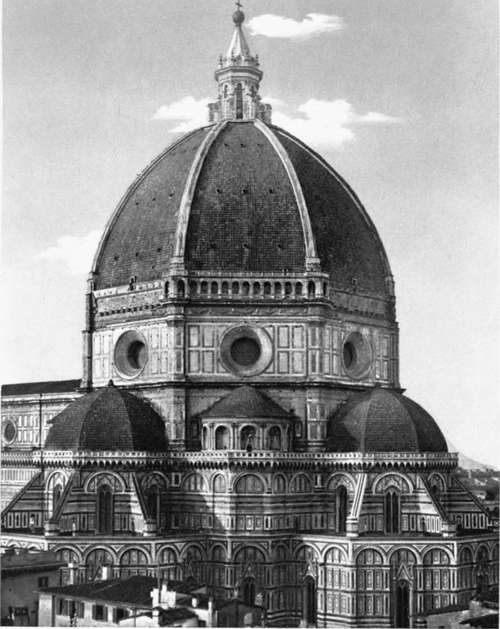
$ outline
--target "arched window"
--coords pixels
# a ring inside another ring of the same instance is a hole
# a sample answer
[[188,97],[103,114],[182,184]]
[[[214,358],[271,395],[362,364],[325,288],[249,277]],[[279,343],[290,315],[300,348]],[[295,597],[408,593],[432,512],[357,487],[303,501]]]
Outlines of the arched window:
[[260,478],[252,474],[247,474],[238,479],[235,485],[235,492],[238,494],[259,493],[260,494],[264,493],[265,489],[264,484]]
[[228,96],[228,86],[229,85],[225,84],[223,90],[223,97],[226,99]]
[[159,489],[157,485],[153,485],[147,489],[146,494],[146,501],[148,513],[149,517],[154,520],[157,526],[159,526],[160,504],[160,493]]
[[215,477],[214,482],[214,492],[217,493],[225,493],[226,491],[226,481],[223,475],[219,474]]
[[184,298],[185,296],[185,284],[183,280],[179,280],[177,284],[177,293],[179,298]]
[[237,83],[235,92],[236,98],[236,119],[242,119],[243,117],[243,92],[241,83]]
[[52,514],[53,516],[56,511],[62,494],[62,488],[61,484],[57,484],[53,487],[52,494]]
[[284,477],[280,474],[279,474],[274,477],[273,482],[273,493],[279,493],[277,494],[285,493],[286,489],[286,482]]
[[247,450],[252,450],[256,445],[256,432],[255,427],[251,426],[246,426],[241,430],[240,437],[240,449]]
[[308,297],[314,297],[316,292],[315,285],[313,281],[309,281],[308,284]]
[[205,426],[204,425],[202,433],[203,437],[203,449],[208,449],[208,428]]
[[229,449],[229,431],[227,427],[223,426],[219,426],[215,432],[215,448],[218,450],[225,450]]
[[336,490],[335,499],[336,528],[336,532],[341,534],[345,534],[346,530],[348,499],[347,488],[343,485],[339,485]]
[[160,569],[160,575],[163,580],[168,581],[173,581],[178,579],[180,575],[180,572],[178,568],[177,556],[174,550],[168,547],[162,549],[158,557],[158,561]]
[[113,531],[113,493],[111,487],[107,483],[99,486],[97,493],[96,520],[97,522],[97,532],[101,534],[111,534]]
[[400,533],[400,499],[399,494],[395,491],[388,491],[384,497],[384,508],[385,530],[386,533]]
[[145,553],[139,549],[131,549],[123,553],[120,560],[120,578],[127,578],[134,575],[148,575],[148,567],[150,563]]
[[281,430],[278,426],[274,426],[269,429],[268,435],[268,439],[267,448],[270,450],[281,450]]
[[112,567],[114,563],[111,554],[107,551],[103,549],[95,549],[88,554],[85,561],[86,574],[87,580],[96,580],[102,576],[102,568],[106,566],[108,567]]

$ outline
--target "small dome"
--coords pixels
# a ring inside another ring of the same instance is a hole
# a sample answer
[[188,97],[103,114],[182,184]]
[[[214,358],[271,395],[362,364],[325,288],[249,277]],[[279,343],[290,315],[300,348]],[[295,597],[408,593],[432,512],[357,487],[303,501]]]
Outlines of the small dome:
[[160,416],[144,401],[133,395],[110,384],[108,387],[87,394],[75,401],[53,418],[45,443],[45,448],[52,450],[67,450],[146,451],[154,452],[165,451],[167,446],[164,423]]
[[448,452],[445,438],[433,418],[421,407],[410,399],[394,391],[379,388],[375,388],[369,391],[355,396],[337,410],[331,419],[328,428],[327,450],[331,451],[344,452]]

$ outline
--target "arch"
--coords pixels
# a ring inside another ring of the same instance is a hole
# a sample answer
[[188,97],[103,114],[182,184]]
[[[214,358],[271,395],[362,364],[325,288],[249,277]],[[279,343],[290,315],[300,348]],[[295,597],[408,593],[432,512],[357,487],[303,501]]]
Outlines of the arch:
[[279,451],[282,449],[282,437],[281,428],[276,425],[270,427],[267,432],[266,446],[268,450],[272,450]]
[[177,296],[182,299],[185,298],[185,284],[184,280],[180,279],[182,280],[178,280],[177,285]]
[[148,575],[148,568],[152,563],[150,558],[144,550],[140,548],[129,548],[121,553],[119,558],[120,574],[120,578],[127,578],[134,575]]
[[258,447],[257,440],[257,431],[255,426],[251,425],[246,425],[241,428],[240,433],[240,449],[245,450],[251,450]]
[[234,562],[237,563],[244,564],[249,562],[256,563],[265,563],[265,555],[263,551],[257,547],[252,545],[253,546],[245,546],[237,550],[234,556]]
[[260,494],[265,493],[265,484],[262,478],[255,474],[245,474],[240,476],[235,480],[234,485],[234,489],[235,493],[240,494]]
[[427,479],[428,483],[431,488],[436,487],[438,488],[438,493],[443,493],[446,488],[446,482],[442,474],[436,472],[432,472]]
[[289,560],[288,559],[288,555],[289,555],[287,547],[284,544],[280,543],[275,547],[274,552],[274,560],[280,562]]
[[225,547],[221,544],[217,544],[212,548],[211,553],[211,557],[213,561],[225,562],[227,559],[227,553]]
[[270,296],[272,292],[271,285],[271,283],[267,281],[268,282],[264,282],[264,287],[263,291],[265,296]]
[[114,504],[114,497],[112,488],[107,484],[100,484],[97,490],[96,505],[96,531],[100,534],[110,534],[113,532]]
[[303,292],[303,286],[301,282],[296,282],[295,287],[295,296],[297,297],[301,297]]
[[315,284],[313,281],[309,281],[307,285],[307,290],[309,299],[310,298],[315,297],[315,295],[316,289]]
[[338,546],[329,546],[324,552],[324,562],[326,563],[339,564],[343,564],[347,561],[347,557],[346,553],[344,549]]
[[334,491],[341,484],[345,486],[352,495],[354,493],[356,484],[354,479],[351,475],[344,472],[337,472],[332,474],[327,481],[326,486],[328,491]]
[[299,546],[295,552],[296,559],[306,561],[315,561],[319,559],[319,554],[317,550],[314,546],[307,544],[303,544]]
[[227,281],[223,281],[221,285],[221,291],[222,295],[228,295],[229,293],[229,285]]
[[412,550],[408,548],[398,548],[391,552],[389,556],[389,562],[393,567],[398,568],[401,564],[412,565],[417,563],[417,557],[416,553]]
[[178,563],[178,555],[177,551],[174,547],[166,545],[160,548],[157,552],[157,561],[163,564]]
[[450,555],[447,549],[439,547],[432,547],[427,550],[423,556],[423,563],[425,566],[438,565],[450,565],[452,557]]
[[488,547],[484,544],[480,544],[476,549],[475,558],[476,563],[478,563],[482,561],[487,561],[489,557]]
[[205,491],[205,480],[201,474],[197,472],[193,472],[188,475],[183,481],[182,486],[182,490],[187,491],[192,491],[201,492]]
[[217,296],[219,292],[219,286],[217,282],[216,281],[212,281],[210,287],[210,294],[213,296]]
[[473,556],[473,552],[471,548],[467,546],[465,546],[460,550],[459,557],[459,562],[460,564],[464,564],[473,563],[474,560]]
[[229,449],[230,445],[230,432],[228,426],[221,425],[216,428],[215,433],[215,450],[225,450]]
[[181,560],[190,561],[203,561],[205,553],[201,547],[197,544],[189,544],[184,547],[181,552]]
[[286,493],[286,477],[282,474],[276,474],[273,479],[272,482],[272,489],[273,493],[276,493],[281,494]]
[[248,281],[244,281],[242,285],[242,295],[245,296],[249,296],[250,292],[250,285]]
[[79,565],[78,564],[82,563],[82,554],[78,549],[69,547],[60,547],[55,549],[56,558],[61,561],[63,561],[67,564],[71,563]]
[[290,482],[289,487],[290,493],[308,493],[313,491],[312,484],[310,480],[306,474],[302,473],[298,473],[293,476]]
[[117,562],[115,557],[109,549],[98,547],[90,550],[86,553],[84,561],[87,576],[87,580],[96,580],[100,577],[102,577],[102,567],[107,566],[114,567]]
[[355,554],[356,566],[378,565],[382,565],[384,562],[384,557],[381,551],[375,548],[363,548],[358,550]]
[[170,546],[162,546],[157,553],[157,561],[161,577],[166,580],[177,580],[180,576],[180,571],[177,550]]
[[150,486],[156,485],[162,492],[168,488],[168,480],[163,472],[155,471],[144,476],[141,483],[143,490],[147,490]]
[[123,478],[118,473],[100,471],[92,474],[88,477],[84,485],[84,491],[87,493],[95,493],[99,484],[107,484],[112,488],[115,493],[122,493],[126,491],[126,486]]
[[401,494],[408,493],[412,493],[414,488],[413,484],[409,478],[401,474],[394,472],[387,472],[378,476],[374,481],[372,487],[372,492],[374,495],[378,493],[383,494],[391,487],[396,488]]
[[227,486],[225,476],[220,473],[213,476],[213,491],[216,493],[225,493],[227,490]]

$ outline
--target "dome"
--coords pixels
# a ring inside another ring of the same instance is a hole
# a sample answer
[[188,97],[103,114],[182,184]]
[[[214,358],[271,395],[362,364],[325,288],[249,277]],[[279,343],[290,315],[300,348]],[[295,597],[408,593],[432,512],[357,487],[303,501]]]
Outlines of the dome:
[[369,391],[356,395],[344,405],[340,407],[331,419],[328,428],[327,450],[332,451],[347,452],[448,452],[445,438],[433,418],[421,407],[409,398],[397,392],[379,388],[374,388]]
[[51,450],[147,451],[154,452],[166,451],[167,446],[164,423],[160,416],[144,401],[133,395],[110,384],[108,387],[88,393],[72,403],[52,419],[50,428],[45,443],[45,448]]
[[95,257],[93,269],[96,290],[125,285],[135,276],[140,283],[167,277],[175,261],[189,271],[227,273],[300,273],[315,268],[327,273],[334,288],[350,291],[355,283],[358,290],[384,299],[389,297],[390,269],[383,245],[374,226],[360,202],[345,182],[325,161],[298,139],[279,128],[256,119],[239,121],[227,120],[192,131],[172,145],[148,166],[126,193],[108,224]]

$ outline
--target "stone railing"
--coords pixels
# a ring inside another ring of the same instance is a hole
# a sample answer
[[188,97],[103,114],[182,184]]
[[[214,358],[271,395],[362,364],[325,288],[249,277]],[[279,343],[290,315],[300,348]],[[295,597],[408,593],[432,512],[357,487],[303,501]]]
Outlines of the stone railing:
[[237,466],[264,467],[268,466],[329,467],[341,466],[362,469],[377,467],[433,468],[437,467],[454,468],[458,463],[458,454],[451,453],[375,452],[377,453],[297,452],[267,451],[263,450],[249,452],[241,450],[186,451],[153,453],[141,451],[88,451],[35,450],[31,451],[4,451],[2,455],[2,465],[11,465],[38,466],[45,465],[55,466],[108,465],[121,466],[125,465],[171,466],[176,467],[182,465],[201,467],[206,466],[221,466],[226,467]]

